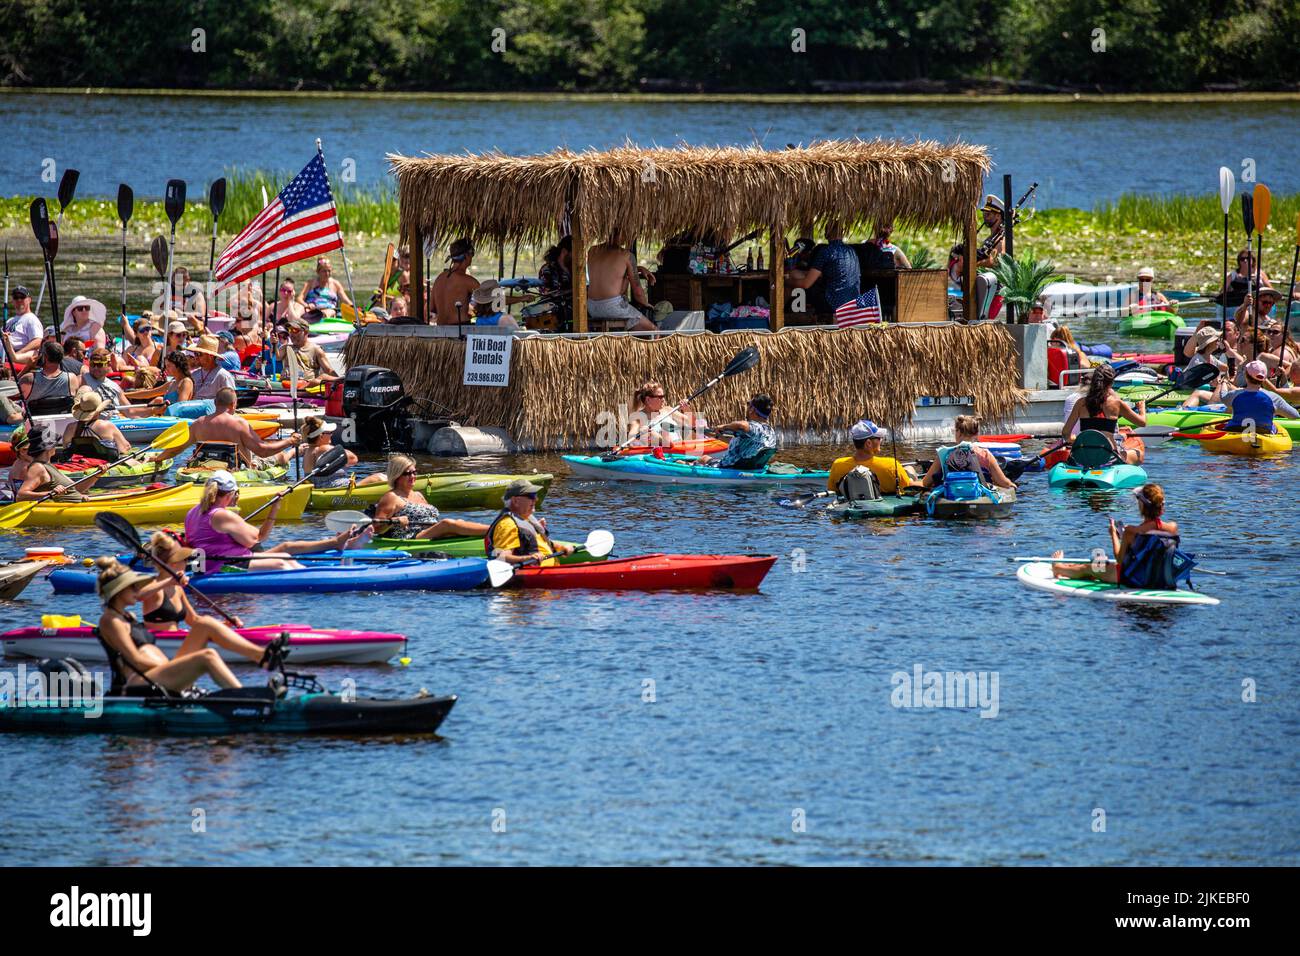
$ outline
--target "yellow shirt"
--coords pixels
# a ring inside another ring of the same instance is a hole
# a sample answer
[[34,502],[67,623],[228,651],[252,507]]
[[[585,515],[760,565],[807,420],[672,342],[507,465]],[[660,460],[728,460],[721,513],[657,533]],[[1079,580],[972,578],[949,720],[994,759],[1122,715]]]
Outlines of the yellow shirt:
[[[507,518],[498,522],[494,531],[492,541],[494,553],[510,553],[521,546],[519,531],[515,522]],[[539,533],[537,537],[538,543],[538,552],[544,556],[554,554],[547,538]],[[540,562],[541,566],[550,566],[557,563],[556,558],[545,558]]]
[[841,480],[859,464],[865,464],[874,474],[880,486],[881,494],[888,495],[898,494],[898,490],[916,481],[915,477],[893,457],[874,456],[866,462],[860,463],[852,456],[845,456],[835,460],[830,469],[827,486],[828,490],[836,491]]

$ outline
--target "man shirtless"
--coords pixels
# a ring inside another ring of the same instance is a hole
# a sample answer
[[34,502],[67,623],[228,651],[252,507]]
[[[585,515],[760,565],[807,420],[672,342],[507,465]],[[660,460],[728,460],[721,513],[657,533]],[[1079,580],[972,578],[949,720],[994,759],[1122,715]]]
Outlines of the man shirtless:
[[643,306],[649,305],[645,291],[639,283],[635,264],[629,251],[621,245],[621,237],[616,231],[608,242],[590,247],[588,254],[588,314],[590,318],[626,320],[626,331],[655,331],[657,326],[623,297],[624,290],[629,288],[633,300]]
[[[478,287],[479,283],[468,271],[472,263],[474,248],[469,238],[461,238],[452,243],[448,260],[452,264],[434,280],[431,290],[432,304],[437,325],[450,325],[468,323],[472,315],[470,304],[473,291]],[[457,303],[462,304],[459,313],[456,307]]]
[[[252,429],[247,420],[235,414],[237,401],[235,389],[222,387],[214,398],[215,412],[195,419],[190,424],[190,445],[205,442],[223,442],[235,444],[242,457],[246,457],[253,461],[273,459],[277,454],[301,442],[301,435],[295,432],[287,438],[275,440],[262,440]],[[165,450],[160,458],[164,460],[176,457],[185,447]]]

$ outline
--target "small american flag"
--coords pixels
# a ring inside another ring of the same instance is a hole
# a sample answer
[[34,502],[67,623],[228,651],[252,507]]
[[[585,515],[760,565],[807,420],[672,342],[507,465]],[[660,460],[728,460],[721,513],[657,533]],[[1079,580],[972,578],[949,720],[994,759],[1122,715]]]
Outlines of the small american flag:
[[878,290],[874,286],[856,299],[845,303],[837,308],[835,312],[835,322],[837,326],[843,328],[878,322],[882,320]]
[[318,153],[307,165],[225,248],[215,265],[214,280],[221,288],[261,274],[278,267],[341,248],[343,240],[322,155]]

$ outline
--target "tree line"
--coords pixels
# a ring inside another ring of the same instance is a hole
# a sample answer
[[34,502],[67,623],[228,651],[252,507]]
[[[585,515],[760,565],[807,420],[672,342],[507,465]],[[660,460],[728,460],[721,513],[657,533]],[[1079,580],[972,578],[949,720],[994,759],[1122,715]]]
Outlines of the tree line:
[[1300,34],[1300,2],[1280,0],[1235,4],[1222,0],[716,0],[278,0],[172,0],[161,15],[157,0],[0,0],[0,86],[393,91],[707,91],[802,92],[991,88],[1032,90],[1175,91],[1300,88],[1300,60],[1293,43]]

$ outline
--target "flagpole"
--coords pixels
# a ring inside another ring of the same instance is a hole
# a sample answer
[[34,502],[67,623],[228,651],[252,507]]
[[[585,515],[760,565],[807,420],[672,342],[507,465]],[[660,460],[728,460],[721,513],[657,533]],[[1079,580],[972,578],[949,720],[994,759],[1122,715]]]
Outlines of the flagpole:
[[[336,227],[338,228],[341,246],[340,246],[348,288],[348,292],[353,304],[354,316],[354,324],[360,324],[361,310],[354,291],[351,273],[345,246],[344,236],[338,211],[338,204],[337,199],[334,204],[335,210]],[[316,138],[316,146],[325,170],[326,179],[328,183],[328,172],[323,153],[321,138]]]

